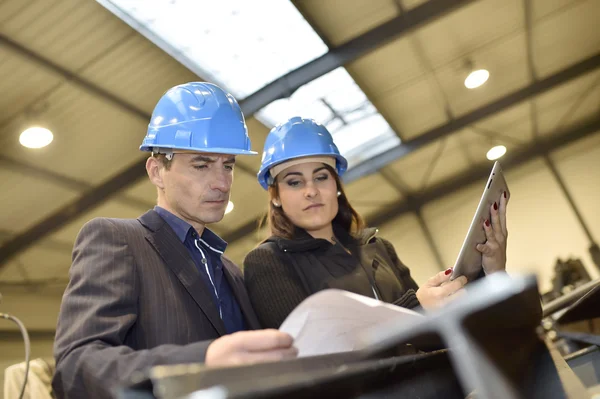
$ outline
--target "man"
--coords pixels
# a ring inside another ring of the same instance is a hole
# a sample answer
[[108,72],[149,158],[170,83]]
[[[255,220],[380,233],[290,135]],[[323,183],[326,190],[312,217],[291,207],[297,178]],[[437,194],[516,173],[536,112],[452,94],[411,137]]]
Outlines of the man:
[[217,86],[207,83],[188,83],[169,89],[159,101],[154,111],[141,150],[153,152],[146,162],[146,170],[158,193],[157,206],[137,219],[117,219],[97,218],[84,225],[75,242],[69,283],[62,301],[55,341],[56,371],[52,385],[59,398],[112,397],[120,385],[126,382],[133,373],[158,364],[205,362],[209,366],[223,366],[284,359],[297,356],[290,336],[275,330],[243,331],[259,329],[259,325],[246,293],[240,270],[223,255],[226,243],[204,226],[221,220],[228,203],[236,155],[253,154],[243,115],[235,99]]

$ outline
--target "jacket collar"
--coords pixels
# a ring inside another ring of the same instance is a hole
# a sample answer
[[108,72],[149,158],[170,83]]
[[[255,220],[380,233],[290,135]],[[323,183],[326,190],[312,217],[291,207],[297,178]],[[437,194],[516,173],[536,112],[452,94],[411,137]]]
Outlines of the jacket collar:
[[223,323],[209,293],[207,292],[206,287],[202,281],[198,270],[192,258],[187,249],[181,242],[175,233],[165,220],[155,210],[150,210],[138,218],[141,224],[145,226],[148,230],[145,237],[162,258],[167,267],[174,273],[193,299],[202,310],[220,335],[225,335],[226,331]]
[[[314,238],[304,229],[297,228],[294,237],[291,239],[273,236],[266,240],[268,242],[275,242],[283,252],[302,252],[329,248],[332,244],[327,240]],[[372,242],[379,230],[375,228],[366,228],[361,231],[354,237],[353,237],[335,223],[333,226],[334,233],[343,245],[347,246],[352,244],[362,246],[366,245]]]

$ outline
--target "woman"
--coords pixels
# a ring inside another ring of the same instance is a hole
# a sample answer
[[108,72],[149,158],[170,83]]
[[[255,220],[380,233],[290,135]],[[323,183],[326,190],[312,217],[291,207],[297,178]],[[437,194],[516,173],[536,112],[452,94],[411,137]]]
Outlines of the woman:
[[[403,307],[431,309],[440,306],[467,283],[465,276],[450,281],[451,269],[438,273],[420,288],[411,277],[409,269],[400,261],[392,244],[385,239],[377,237],[377,229],[366,227],[360,215],[353,209],[346,196],[340,178],[347,168],[347,161],[339,152],[326,128],[312,120],[295,117],[271,130],[266,140],[261,168],[258,174],[259,183],[269,192],[268,220],[271,236],[247,255],[244,264],[245,281],[252,304],[264,328],[278,328],[293,309],[308,296],[323,289],[336,288],[371,297]],[[483,265],[486,274],[506,269],[506,235],[505,220],[506,198],[502,198],[491,208],[492,222],[486,221],[484,227],[488,241],[477,248],[483,255]]]

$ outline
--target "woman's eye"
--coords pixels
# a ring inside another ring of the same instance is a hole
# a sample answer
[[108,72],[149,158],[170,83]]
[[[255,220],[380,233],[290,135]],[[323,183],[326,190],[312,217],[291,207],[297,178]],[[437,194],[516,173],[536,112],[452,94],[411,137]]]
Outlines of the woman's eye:
[[324,181],[328,179],[328,175],[321,175],[315,178],[317,179],[315,180],[320,181]]
[[297,187],[300,183],[300,182],[295,180],[291,180],[286,183],[291,187]]
[[224,165],[225,169],[229,171],[233,171],[234,169],[234,165]]

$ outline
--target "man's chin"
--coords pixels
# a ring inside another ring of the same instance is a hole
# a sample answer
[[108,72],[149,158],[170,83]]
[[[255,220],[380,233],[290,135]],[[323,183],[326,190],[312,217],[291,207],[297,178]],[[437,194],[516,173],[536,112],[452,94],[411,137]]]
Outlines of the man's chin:
[[221,212],[213,212],[207,213],[205,217],[203,218],[205,223],[208,224],[212,224],[220,222],[223,218],[225,213],[224,210]]

